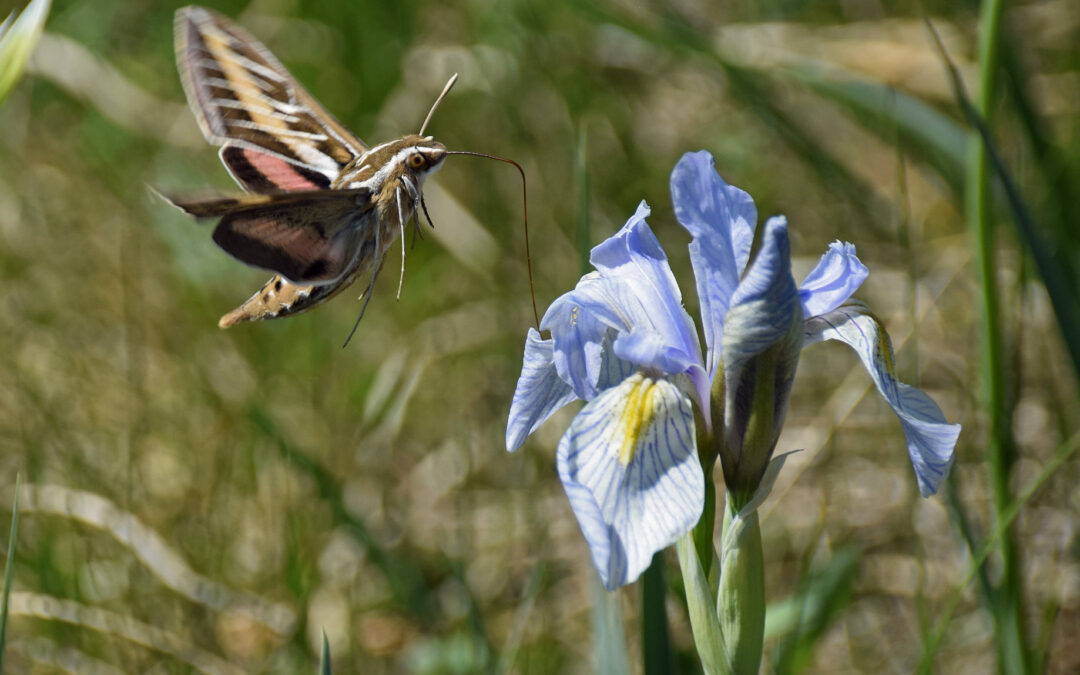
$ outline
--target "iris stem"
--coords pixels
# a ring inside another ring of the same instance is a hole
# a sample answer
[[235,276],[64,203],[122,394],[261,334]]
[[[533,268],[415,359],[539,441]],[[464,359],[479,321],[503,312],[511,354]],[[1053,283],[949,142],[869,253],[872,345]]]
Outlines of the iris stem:
[[[976,268],[981,289],[983,360],[982,364],[987,412],[990,424],[989,442],[987,448],[996,519],[1000,522],[1012,506],[1013,501],[1008,479],[1017,454],[1011,426],[1011,412],[1005,379],[1007,354],[1003,345],[994,260],[995,247],[994,228],[990,216],[991,205],[988,162],[985,148],[977,130],[969,134],[966,213],[975,241]],[[996,597],[991,599],[998,637],[999,672],[1010,673],[1027,673],[1019,560],[1012,528],[1002,534],[1000,542],[1002,577]],[[1000,57],[1000,38],[1004,0],[986,0],[981,4],[979,56],[980,81],[975,106],[981,117],[989,123],[992,116]]]
[[729,535],[728,530],[732,527],[737,509],[729,494],[725,507],[723,543],[724,547],[720,554],[721,566],[720,585],[717,598],[717,614],[727,653],[732,658],[733,670],[737,673],[758,673],[763,650],[765,614],[763,550],[758,513],[755,509],[739,524],[740,532]]

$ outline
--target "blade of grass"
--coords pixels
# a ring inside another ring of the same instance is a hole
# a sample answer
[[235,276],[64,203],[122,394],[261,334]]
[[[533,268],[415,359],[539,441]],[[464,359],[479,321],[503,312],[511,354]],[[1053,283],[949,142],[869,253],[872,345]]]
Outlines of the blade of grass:
[[322,638],[320,659],[319,672],[320,675],[332,675],[331,661],[328,640],[325,630],[322,633]]
[[1048,203],[1043,212],[1049,216],[1049,225],[1054,224],[1053,245],[1057,253],[1055,259],[1062,268],[1067,278],[1077,280],[1071,287],[1080,287],[1080,272],[1073,266],[1080,244],[1075,236],[1075,227],[1080,221],[1080,206],[1074,196],[1080,187],[1080,168],[1077,164],[1077,157],[1062,151],[1050,136],[1052,126],[1037,113],[1027,94],[1027,85],[1034,78],[1025,71],[1015,50],[1007,39],[1003,47],[1003,58],[1010,94],[1009,99],[1016,111],[1021,127],[1028,138],[1035,158],[1035,164],[1043,178]]
[[647,675],[658,675],[675,672],[675,664],[671,648],[665,607],[666,585],[664,578],[664,562],[663,555],[658,553],[654,556],[650,565],[642,576],[642,646],[643,672]]
[[942,177],[956,195],[964,194],[965,142],[964,129],[952,119],[919,100],[885,84],[864,79],[836,68],[823,69],[815,67],[804,66],[785,70],[792,78],[824,97],[839,103],[849,110],[851,119],[876,134],[886,142],[893,144],[902,143],[905,150],[916,158],[932,166]]
[[986,122],[986,115],[977,110],[967,96],[957,70],[939,40],[938,46],[946,65],[953,91],[969,123],[976,132],[976,141],[1001,182],[1019,234],[1030,252],[1049,295],[1076,373],[1080,377],[1080,304],[1069,280],[1070,275],[1061,265],[1043,239],[1033,218],[998,150]]
[[1037,477],[1017,497],[996,524],[995,530],[977,554],[973,556],[967,576],[954,590],[939,614],[940,617],[930,639],[924,644],[922,658],[915,672],[923,674],[933,673],[933,659],[941,645],[952,618],[963,597],[968,585],[975,579],[980,569],[1025,505],[1050,477],[1065,464],[1080,447],[1080,432],[1072,436],[1059,446],[1050,460]]
[[2,604],[0,604],[0,674],[3,674],[3,659],[6,643],[6,632],[10,594],[14,572],[14,564],[18,525],[18,497],[20,485],[20,478],[17,473],[16,478],[13,505],[12,520],[9,537],[9,543],[7,551],[7,558],[5,563],[4,580],[2,595]]
[[855,574],[861,555],[856,548],[838,550],[822,569],[812,570],[802,580],[798,593],[784,602],[770,606],[767,611],[766,626],[766,638],[784,636],[777,646],[773,659],[775,671],[781,674],[792,674],[804,670],[809,663],[814,648],[834,620],[840,616],[850,603]]
[[[969,135],[965,213],[975,241],[975,257],[981,301],[982,365],[987,413],[990,423],[987,451],[996,518],[1000,521],[1013,502],[1009,484],[1009,476],[1017,454],[1011,423],[1011,404],[1008,393],[1011,389],[1006,378],[1006,357],[996,275],[994,224],[991,219],[991,195],[985,144],[977,132]],[[1002,574],[998,589],[998,602],[991,607],[996,625],[999,671],[1016,675],[1027,672],[1019,558],[1011,530],[1006,530],[999,540]],[[1000,0],[983,0],[980,11],[978,116],[988,120],[995,98],[1000,54],[998,46],[1004,2]],[[927,18],[927,24],[946,63],[951,65],[940,39]],[[955,77],[955,72],[950,66],[949,73]]]

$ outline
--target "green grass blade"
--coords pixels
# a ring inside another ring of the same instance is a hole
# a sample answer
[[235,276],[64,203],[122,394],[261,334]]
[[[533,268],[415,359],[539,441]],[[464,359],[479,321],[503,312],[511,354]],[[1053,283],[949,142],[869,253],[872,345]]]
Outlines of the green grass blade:
[[997,545],[999,540],[1007,531],[1023,507],[1033,496],[1080,448],[1080,433],[1077,433],[1061,444],[1036,478],[1019,494],[1014,502],[1004,513],[997,523],[995,529],[983,546],[972,558],[968,574],[964,580],[955,588],[939,613],[939,618],[930,638],[924,645],[921,661],[915,672],[928,674],[936,672],[933,667],[933,659],[941,646],[956,609],[962,600],[968,585],[974,580],[980,569]]
[[[1007,358],[994,259],[996,251],[994,223],[992,219],[991,185],[987,169],[986,144],[977,134],[969,136],[965,213],[974,241],[976,267],[980,289],[983,373],[987,413],[990,423],[987,451],[996,517],[999,521],[1014,502],[1009,485],[1009,475],[1018,455],[1011,423],[1010,383],[1005,365]],[[1019,558],[1013,533],[1006,529],[999,541],[1002,571],[997,591],[999,601],[991,606],[995,620],[999,671],[1013,675],[1026,673],[1026,650]],[[970,103],[966,103],[959,77],[931,23],[927,20],[927,24],[945,63],[956,95],[968,118],[977,117],[989,119],[996,94],[1000,52],[998,47],[1003,7],[1003,0],[983,0],[980,13],[978,114],[973,116]]]
[[30,54],[37,43],[49,12],[50,0],[32,0],[23,13],[13,20],[11,15],[0,27],[0,103],[4,99],[17,82],[23,71]]
[[785,674],[801,672],[809,665],[814,648],[826,631],[850,604],[853,584],[861,553],[854,548],[838,550],[821,570],[812,570],[803,580],[797,595],[768,608],[766,620],[766,639],[783,637],[776,647],[773,659],[776,673]]
[[985,114],[980,114],[966,94],[956,68],[942,48],[941,53],[946,62],[954,94],[969,123],[978,135],[980,144],[995,173],[1001,182],[1020,237],[1030,252],[1049,295],[1075,371],[1080,377],[1080,304],[1069,280],[1069,274],[1061,266],[1040,234],[1040,229],[1036,224],[998,150],[985,120]]
[[647,675],[659,675],[674,672],[675,665],[671,648],[665,606],[666,586],[664,578],[664,560],[662,554],[656,554],[642,577],[642,646],[643,672]]
[[1032,148],[1034,161],[1043,181],[1042,186],[1045,190],[1045,206],[1041,211],[1046,215],[1045,230],[1058,254],[1056,259],[1068,278],[1078,280],[1072,287],[1080,287],[1080,272],[1075,265],[1080,249],[1080,243],[1075,235],[1076,224],[1080,222],[1080,205],[1074,197],[1080,190],[1080,154],[1067,152],[1051,135],[1053,126],[1036,112],[1027,92],[1033,76],[1024,69],[1015,50],[1007,40],[1002,49],[1002,58],[1007,76],[1009,100],[1016,112],[1018,121]]
[[5,563],[4,580],[0,610],[0,675],[3,673],[3,659],[6,643],[6,632],[10,591],[13,582],[15,553],[16,547],[18,524],[18,496],[20,485],[20,479],[17,473],[15,485],[15,495],[13,501],[12,521],[7,552],[7,559]]
[[322,675],[332,675],[330,651],[327,637],[325,631],[323,631],[322,636],[321,653],[320,657],[319,674]]
[[891,144],[902,143],[904,150],[933,167],[944,179],[956,195],[963,195],[966,154],[966,131],[952,119],[919,100],[887,85],[869,80],[835,69],[800,67],[785,70],[791,77],[820,95],[846,107],[851,112],[851,119],[876,134],[884,141]]

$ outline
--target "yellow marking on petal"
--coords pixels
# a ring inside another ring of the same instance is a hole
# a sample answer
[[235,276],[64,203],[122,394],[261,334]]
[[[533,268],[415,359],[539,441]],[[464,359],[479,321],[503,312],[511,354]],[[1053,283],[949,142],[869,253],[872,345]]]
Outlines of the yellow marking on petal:
[[620,417],[619,424],[622,435],[622,443],[619,453],[619,462],[625,466],[632,461],[640,439],[646,429],[652,424],[656,411],[657,397],[660,393],[655,381],[639,374],[633,377],[637,380],[627,394],[624,407]]
[[877,347],[881,360],[885,363],[886,371],[893,379],[898,379],[891,351],[889,338],[882,324],[874,318],[874,323],[878,337]]

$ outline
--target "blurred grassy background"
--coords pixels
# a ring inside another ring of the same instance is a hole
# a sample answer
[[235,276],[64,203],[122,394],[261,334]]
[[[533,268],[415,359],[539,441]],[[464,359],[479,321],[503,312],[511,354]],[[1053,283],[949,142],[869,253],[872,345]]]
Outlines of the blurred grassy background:
[[[150,196],[147,184],[175,191],[234,187],[187,111],[173,61],[172,3],[56,0],[28,75],[0,109],[0,472],[10,505],[16,471],[24,477],[7,661],[13,672],[312,672],[325,630],[337,672],[592,672],[593,596],[587,550],[555,475],[553,456],[567,413],[550,423],[516,456],[504,451],[505,422],[530,318],[518,175],[501,164],[452,157],[428,192],[437,231],[409,251],[404,293],[395,303],[395,250],[351,346],[340,348],[360,305],[343,297],[300,317],[218,331],[216,318],[249,296],[268,276],[229,260],[199,226]],[[994,626],[975,585],[961,589],[973,557],[957,527],[959,507],[981,542],[993,525],[979,389],[976,285],[963,211],[964,124],[921,17],[925,8],[974,92],[975,4],[774,0],[762,3],[556,1],[214,2],[264,41],[329,110],[371,144],[415,131],[450,72],[462,77],[429,128],[447,146],[514,157],[527,171],[534,271],[540,311],[580,276],[575,230],[585,202],[594,243],[616,230],[644,197],[691,308],[696,304],[682,229],[671,214],[667,175],[683,151],[709,149],[723,177],[754,195],[761,216],[788,215],[798,280],[834,238],[852,241],[873,273],[859,294],[888,323],[904,381],[924,387],[963,428],[953,480],[942,497],[919,499],[897,422],[848,351],[822,345],[804,353],[780,451],[803,448],[788,464],[763,514],[767,593],[775,604],[813,588],[836,588],[821,624],[801,652],[782,634],[766,643],[766,668],[783,672],[910,672],[941,609],[956,592],[964,594],[935,662],[942,673],[985,673],[995,669]],[[994,136],[1046,239],[1071,270],[1080,264],[1080,5],[1074,0],[1046,0],[1009,6],[1004,17],[1004,66]],[[1013,422],[1020,455],[1012,476],[1019,492],[1078,425],[1077,382],[1046,295],[1009,226],[1009,211],[1001,200],[992,219],[1005,226],[996,265],[1003,292]],[[1028,635],[1052,673],[1080,670],[1080,496],[1076,461],[1065,464],[1025,508],[1018,523]],[[667,602],[673,642],[684,672],[695,672],[686,613],[673,593]],[[638,669],[637,586],[612,595],[626,624],[631,667]],[[0,14],[22,6],[0,0]]]

